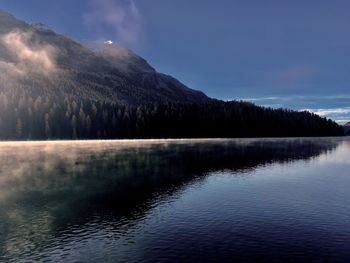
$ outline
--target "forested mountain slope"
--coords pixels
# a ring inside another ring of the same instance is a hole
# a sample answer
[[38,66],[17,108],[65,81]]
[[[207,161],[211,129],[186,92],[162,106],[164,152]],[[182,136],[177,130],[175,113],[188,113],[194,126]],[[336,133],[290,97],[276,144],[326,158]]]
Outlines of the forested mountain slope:
[[343,129],[334,122],[307,112],[297,112],[286,110],[276,110],[259,107],[250,103],[233,101],[227,102],[211,99],[201,92],[190,89],[172,77],[159,73],[143,59],[131,51],[108,42],[88,42],[81,44],[53,31],[41,24],[30,25],[17,19],[8,13],[0,11],[0,139],[64,139],[125,138],[238,137],[281,136],[320,136],[343,135]]
[[124,103],[136,105],[145,102],[204,102],[210,100],[201,92],[190,89],[172,77],[159,73],[150,66],[146,61],[130,51],[113,44],[101,42],[98,50],[88,48],[40,24],[30,25],[17,19],[8,13],[0,11],[0,83],[1,91],[5,92],[9,90],[13,92],[19,88],[20,93],[25,92],[29,95],[39,95],[64,98],[84,99]]

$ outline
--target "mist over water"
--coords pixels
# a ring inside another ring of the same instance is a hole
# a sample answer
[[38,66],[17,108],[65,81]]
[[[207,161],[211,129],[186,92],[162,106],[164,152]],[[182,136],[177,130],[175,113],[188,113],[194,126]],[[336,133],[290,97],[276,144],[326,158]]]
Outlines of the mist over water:
[[91,262],[188,261],[225,261],[234,260],[243,261],[270,260],[287,261],[324,261],[341,262],[350,257],[348,250],[350,243],[350,215],[349,164],[350,142],[347,138],[314,138],[308,139],[175,140],[131,141],[0,142],[0,261],[10,262],[39,261]]

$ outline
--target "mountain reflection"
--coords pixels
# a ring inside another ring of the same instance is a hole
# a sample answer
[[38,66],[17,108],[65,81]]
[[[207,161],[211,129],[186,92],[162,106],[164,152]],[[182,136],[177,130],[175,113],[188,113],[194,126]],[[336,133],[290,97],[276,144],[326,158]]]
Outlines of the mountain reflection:
[[159,199],[171,196],[174,191],[211,172],[222,170],[229,170],[233,172],[244,172],[262,165],[278,162],[291,162],[296,160],[313,158],[333,150],[337,147],[339,141],[326,139],[244,139],[240,140],[216,140],[148,141],[54,142],[0,143],[0,255],[9,256],[9,254],[25,254],[39,247],[43,247],[50,237],[59,235],[74,225],[88,224],[97,214],[100,218],[113,217],[116,224],[122,217],[142,217]]

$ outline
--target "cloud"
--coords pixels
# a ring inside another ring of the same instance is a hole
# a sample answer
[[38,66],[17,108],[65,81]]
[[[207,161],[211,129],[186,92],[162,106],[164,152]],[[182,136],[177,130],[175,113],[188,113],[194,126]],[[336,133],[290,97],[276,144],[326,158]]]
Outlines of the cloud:
[[302,111],[307,111],[312,112],[322,117],[324,117],[329,118],[334,120],[340,124],[343,124],[349,121],[350,121],[350,107],[346,107],[342,108],[335,108],[315,109],[302,109]]
[[311,100],[309,99],[316,100],[336,100],[345,99],[350,100],[350,94],[335,94],[337,95],[313,96],[304,96],[300,95],[294,96],[278,96],[260,97],[242,98],[242,100],[255,101],[278,100],[283,100],[287,101],[294,100]]
[[[104,29],[100,31],[112,31],[116,40],[122,42],[126,44],[135,44],[138,42],[141,30],[141,16],[139,11],[134,1],[132,0],[90,0],[89,5],[90,11],[83,15],[83,19],[86,25],[90,27],[92,26],[97,28]],[[107,39],[110,37],[108,35]]]
[[0,61],[0,69],[7,74],[14,76],[21,76],[26,75],[32,73],[37,73],[41,74],[48,75],[56,71],[57,69],[55,61],[55,56],[56,50],[52,46],[35,43],[33,43],[32,38],[32,34],[28,32],[18,31],[13,31],[0,37],[0,41],[3,46],[8,50],[11,55],[13,59],[11,62],[7,61]]
[[303,95],[289,96],[274,96],[266,97],[244,98],[242,100],[250,101],[257,104],[262,106],[275,108],[279,108],[283,107],[301,111],[309,111],[314,113],[322,117],[329,118],[339,123],[339,124],[343,124],[350,121],[350,94],[333,94],[335,95],[321,96],[307,96]]
[[348,108],[340,108],[322,109],[303,109],[309,111],[321,116],[337,115],[346,114],[350,114],[350,107],[346,107]]

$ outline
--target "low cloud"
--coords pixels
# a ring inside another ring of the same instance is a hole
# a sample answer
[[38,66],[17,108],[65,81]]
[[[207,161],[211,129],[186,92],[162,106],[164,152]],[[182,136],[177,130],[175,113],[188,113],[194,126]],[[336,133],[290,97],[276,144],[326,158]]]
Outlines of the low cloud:
[[278,96],[260,97],[242,98],[242,100],[254,101],[258,101],[277,100],[283,100],[287,101],[294,100],[336,100],[345,99],[350,100],[350,94],[340,94],[342,95],[337,94],[339,95],[335,95],[315,96],[304,96],[300,95],[296,96],[292,95],[293,96]]
[[343,124],[350,121],[350,94],[334,94],[336,95],[312,96],[278,96],[247,98],[243,98],[242,100],[250,101],[255,103],[258,105],[274,108],[290,108],[295,110],[312,112],[322,117],[325,117],[333,120],[340,124]]
[[350,114],[350,107],[346,107],[348,108],[340,108],[322,109],[303,109],[309,111],[321,116],[337,115],[342,114]]
[[[132,0],[89,0],[89,9],[90,11],[83,15],[83,20],[87,26],[92,27],[99,29],[104,32],[107,31],[112,31],[117,41],[127,44],[137,44],[141,30],[141,16],[139,11],[134,1]],[[108,38],[110,36],[102,36]]]
[[33,73],[40,74],[49,75],[53,73],[57,70],[55,59],[56,50],[52,46],[35,43],[32,40],[32,34],[28,32],[18,31],[13,31],[0,37],[0,43],[10,52],[8,52],[12,57],[11,61],[0,61],[0,67],[1,71],[9,76],[24,76]]
[[303,109],[303,111],[307,111],[312,112],[322,117],[324,117],[329,118],[334,120],[340,124],[344,124],[349,121],[350,121],[350,107],[346,107],[342,108],[337,108],[317,109]]

